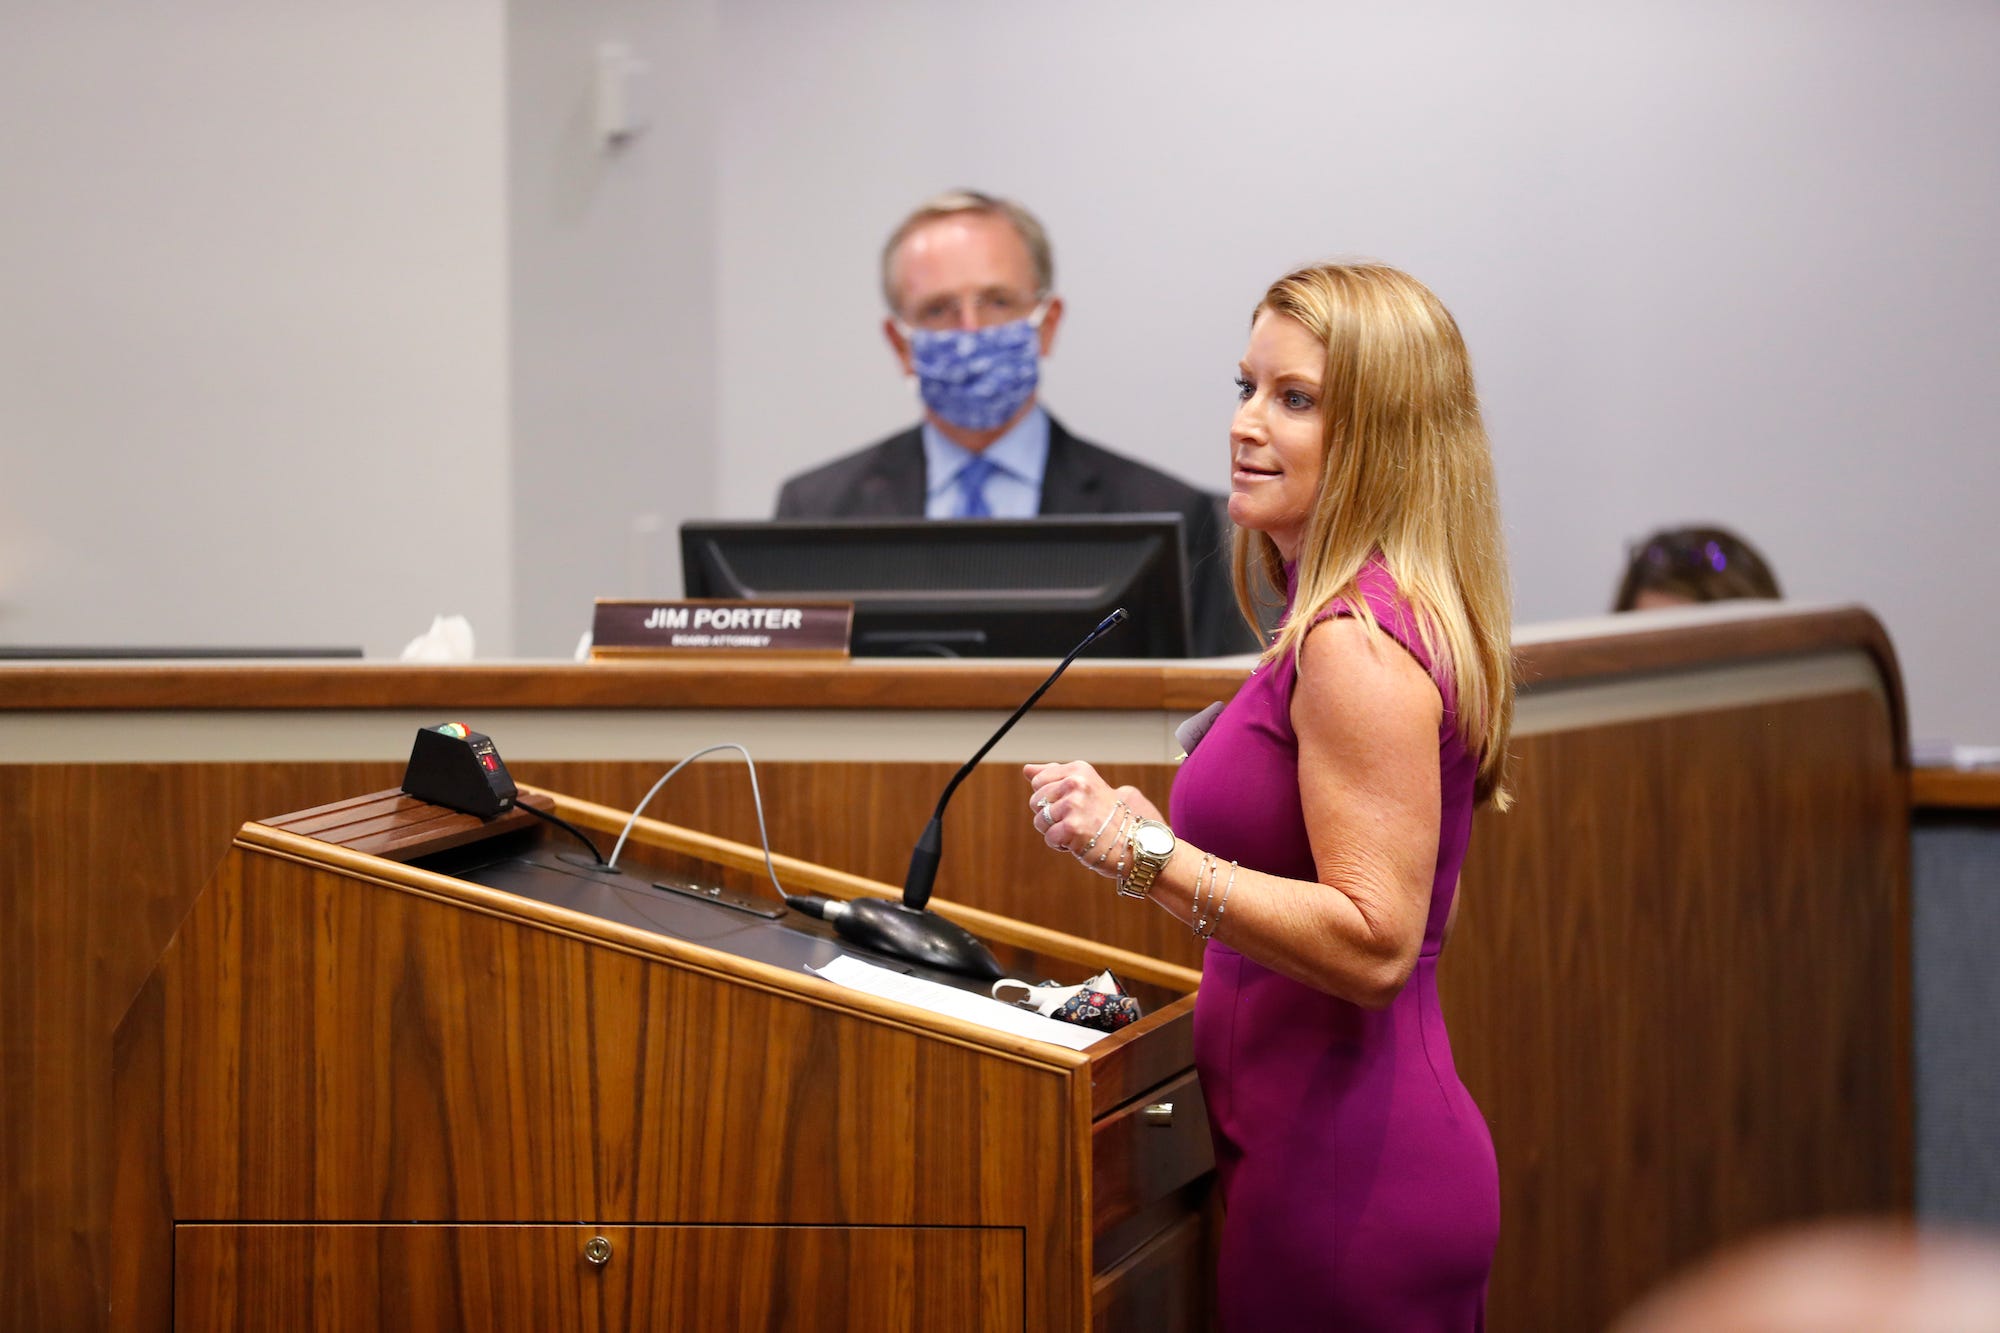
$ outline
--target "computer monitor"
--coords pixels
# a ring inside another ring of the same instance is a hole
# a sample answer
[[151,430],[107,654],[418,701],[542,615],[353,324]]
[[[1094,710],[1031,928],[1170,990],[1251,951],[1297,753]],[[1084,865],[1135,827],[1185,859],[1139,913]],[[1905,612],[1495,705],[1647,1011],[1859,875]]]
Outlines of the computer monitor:
[[1104,639],[1100,652],[1123,657],[1186,657],[1190,647],[1190,617],[1180,516],[1163,513],[978,520],[838,520],[683,523],[681,539],[685,592],[689,598],[822,600],[854,603],[851,649],[855,655],[1062,657],[1115,607],[1126,606],[1131,619]]

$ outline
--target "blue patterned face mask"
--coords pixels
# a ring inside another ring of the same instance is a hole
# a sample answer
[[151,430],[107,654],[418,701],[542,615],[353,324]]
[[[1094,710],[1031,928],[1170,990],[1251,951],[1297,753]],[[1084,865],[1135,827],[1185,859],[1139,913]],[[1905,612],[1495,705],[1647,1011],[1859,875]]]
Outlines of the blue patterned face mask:
[[1017,413],[1037,389],[1039,358],[1039,329],[1048,307],[1044,302],[1025,319],[974,330],[906,330],[923,403],[945,421],[968,431],[997,430]]

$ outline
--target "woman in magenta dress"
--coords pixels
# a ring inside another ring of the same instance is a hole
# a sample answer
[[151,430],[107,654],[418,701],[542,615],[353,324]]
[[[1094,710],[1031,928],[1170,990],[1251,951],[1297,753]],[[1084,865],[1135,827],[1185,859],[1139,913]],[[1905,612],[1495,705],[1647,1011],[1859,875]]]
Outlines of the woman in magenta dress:
[[1207,942],[1194,1035],[1225,1205],[1218,1288],[1224,1326],[1233,1330],[1476,1330],[1499,1223],[1497,1173],[1488,1128],[1455,1071],[1435,984],[1475,806],[1503,805],[1513,696],[1507,580],[1488,449],[1462,336],[1438,299],[1408,275],[1377,265],[1321,265],[1291,274],[1272,286],[1254,313],[1230,436],[1238,593],[1248,615],[1261,584],[1286,607],[1269,650],[1181,767],[1166,820],[1134,788],[1111,789],[1088,763],[1029,765],[1030,811],[1046,842],[1176,916]]

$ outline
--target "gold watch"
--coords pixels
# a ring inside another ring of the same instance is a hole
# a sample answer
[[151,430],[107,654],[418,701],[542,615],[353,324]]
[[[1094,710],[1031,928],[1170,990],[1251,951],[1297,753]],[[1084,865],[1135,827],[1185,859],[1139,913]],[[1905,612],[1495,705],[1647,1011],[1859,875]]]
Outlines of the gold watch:
[[1165,823],[1148,819],[1142,819],[1137,821],[1130,835],[1130,847],[1133,863],[1127,875],[1119,881],[1118,892],[1123,896],[1145,898],[1177,845],[1176,835]]

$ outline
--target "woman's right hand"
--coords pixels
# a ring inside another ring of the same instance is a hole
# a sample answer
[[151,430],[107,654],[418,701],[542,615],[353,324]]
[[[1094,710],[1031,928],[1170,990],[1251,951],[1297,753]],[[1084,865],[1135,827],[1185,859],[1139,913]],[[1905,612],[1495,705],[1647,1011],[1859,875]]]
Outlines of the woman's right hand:
[[1118,842],[1125,812],[1136,818],[1162,820],[1159,810],[1143,793],[1131,786],[1112,788],[1090,764],[1076,761],[1066,763],[1030,764],[1023,767],[1030,786],[1029,805],[1035,829],[1050,848],[1068,852],[1098,874],[1114,878],[1120,858]]

